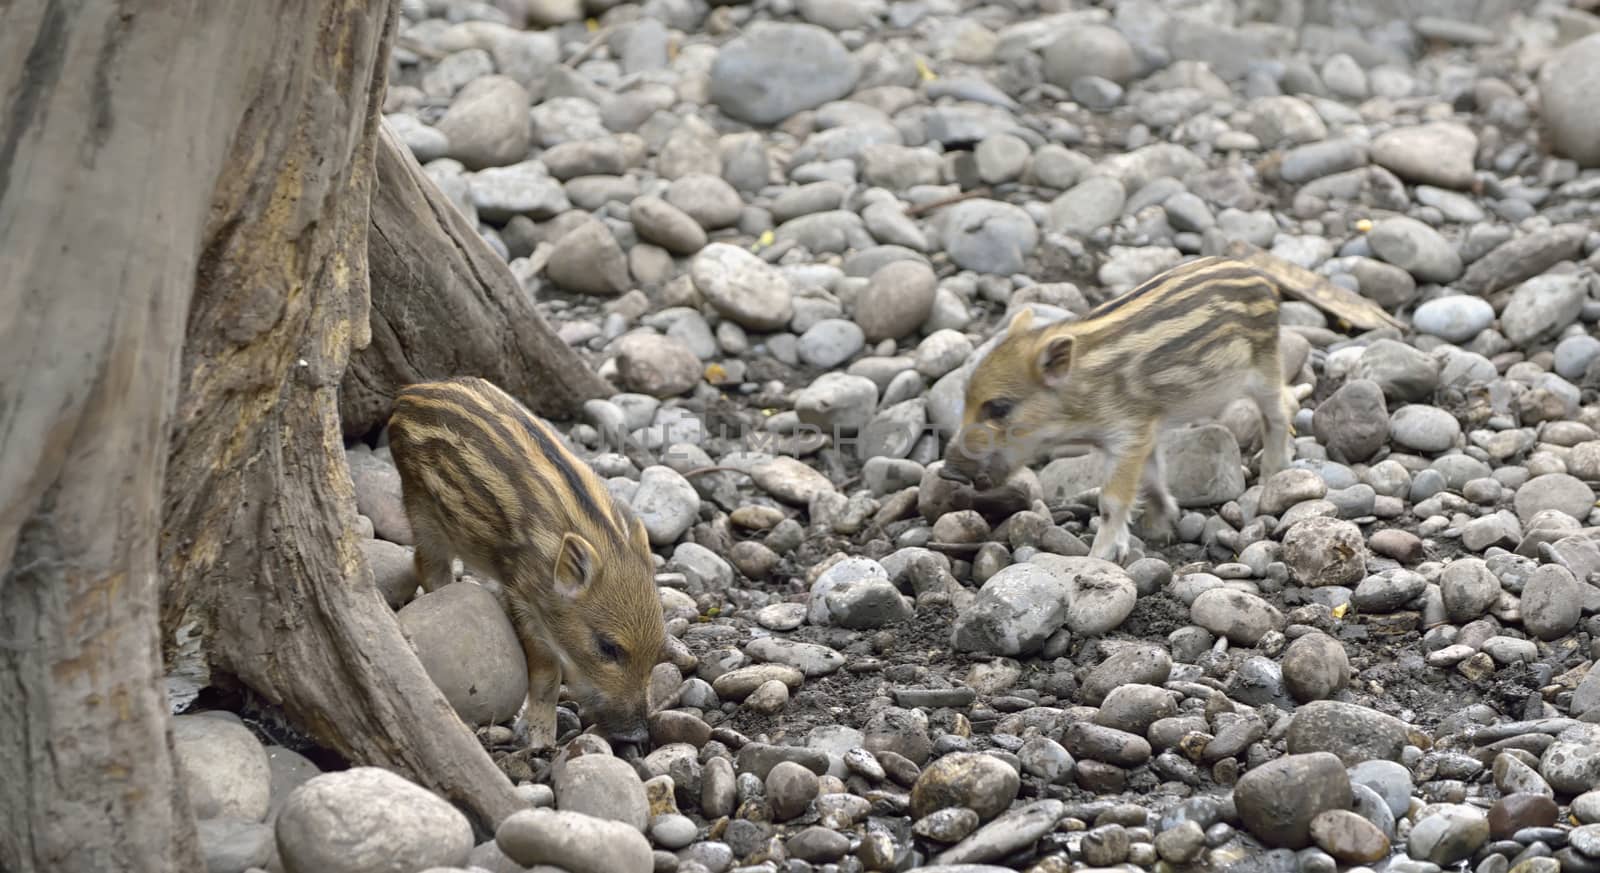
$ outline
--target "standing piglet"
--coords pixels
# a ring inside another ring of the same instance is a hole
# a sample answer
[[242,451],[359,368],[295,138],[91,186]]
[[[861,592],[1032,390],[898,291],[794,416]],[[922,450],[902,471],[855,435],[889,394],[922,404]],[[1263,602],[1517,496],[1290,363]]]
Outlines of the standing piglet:
[[998,489],[1013,472],[1053,446],[1076,443],[1097,446],[1108,457],[1108,479],[1100,495],[1101,522],[1090,555],[1120,562],[1129,550],[1129,520],[1137,498],[1144,497],[1153,528],[1170,530],[1179,509],[1167,488],[1157,441],[1161,429],[1217,414],[1235,398],[1251,397],[1264,419],[1264,445],[1260,466],[1262,480],[1287,466],[1292,456],[1292,418],[1299,405],[1282,378],[1279,348],[1279,293],[1270,278],[1237,260],[1209,257],[1182,264],[1091,310],[1080,319],[1033,327],[1031,310],[1024,309],[1010,322],[1005,336],[974,369],[967,387],[962,427],[948,445],[942,476],[986,490]]
[[415,569],[423,588],[430,592],[453,581],[452,558],[458,555],[470,572],[499,582],[502,600],[526,655],[529,690],[524,717],[530,746],[548,749],[556,740],[556,703],[563,678],[600,729],[614,740],[642,744],[647,738],[647,688],[652,668],[663,657],[665,629],[648,538],[642,523],[613,499],[602,480],[527,409],[497,387],[478,377],[414,384],[399,393],[389,425],[391,451],[401,477],[404,505],[415,536]]

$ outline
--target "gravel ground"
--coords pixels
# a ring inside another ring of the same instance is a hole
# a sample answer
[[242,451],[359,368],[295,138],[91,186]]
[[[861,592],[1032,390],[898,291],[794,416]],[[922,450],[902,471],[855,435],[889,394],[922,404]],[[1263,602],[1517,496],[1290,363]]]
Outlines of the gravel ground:
[[[496,249],[568,342],[626,393],[590,404],[568,437],[647,522],[674,647],[653,678],[652,751],[620,758],[563,709],[564,749],[540,757],[517,750],[509,725],[527,681],[509,624],[471,580],[418,599],[396,475],[381,439],[348,452],[377,580],[436,680],[530,804],[478,846],[461,812],[393,774],[337,767],[293,738],[216,711],[178,716],[177,741],[212,872],[466,869],[547,873],[1171,870],[1600,871],[1600,673],[1590,676],[1600,624],[1600,338],[1600,112],[1600,21],[1589,3],[1386,3],[1243,0],[896,0],[407,1],[384,112],[391,127]],[[1024,478],[1031,507],[1011,514],[964,509],[936,471],[972,366],[1008,317],[1028,305],[1038,320],[1071,318],[1163,269],[1243,240],[1375,302],[1400,324],[1363,333],[1298,299],[1282,306],[1286,371],[1301,400],[1293,468],[1259,481],[1259,426],[1246,403],[1164,441],[1170,485],[1184,508],[1175,543],[1138,547],[1121,566],[1088,558],[1100,461],[1087,455],[1042,461]]]

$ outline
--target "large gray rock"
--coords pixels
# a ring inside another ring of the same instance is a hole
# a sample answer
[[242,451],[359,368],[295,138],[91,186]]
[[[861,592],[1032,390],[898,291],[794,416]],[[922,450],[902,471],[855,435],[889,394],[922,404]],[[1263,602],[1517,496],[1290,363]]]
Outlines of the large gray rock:
[[875,271],[856,301],[855,318],[869,342],[899,338],[914,332],[932,311],[937,287],[937,277],[928,265],[918,261],[900,260],[889,263]]
[[430,792],[389,771],[371,766],[316,776],[294,791],[276,821],[276,842],[285,873],[394,873],[438,867],[463,867],[474,846],[472,826],[462,812]]
[[866,377],[837,372],[823,374],[795,395],[793,405],[802,423],[820,429],[830,436],[856,433],[870,422],[876,409],[878,393],[876,384]]
[[268,813],[272,778],[266,751],[249,729],[236,719],[224,715],[193,714],[175,716],[172,720],[173,742],[180,776],[185,782],[187,795],[198,819],[226,818],[252,822],[260,822]]
[[1454,246],[1437,231],[1422,222],[1407,216],[1396,216],[1379,221],[1367,236],[1372,249],[1382,260],[1406,270],[1422,282],[1447,283],[1461,275],[1463,268],[1462,260]]
[[1329,517],[1312,517],[1296,522],[1283,537],[1283,559],[1299,582],[1308,587],[1335,585],[1354,586],[1365,576],[1365,563],[1368,553],[1360,528],[1351,522]]
[[794,315],[792,285],[784,275],[755,255],[739,247],[723,243],[711,243],[697,253],[690,264],[690,275],[695,286],[719,313],[748,329],[765,332],[782,329]]
[[1600,115],[1594,111],[1596,94],[1600,92],[1600,32],[1573,42],[1553,55],[1545,64],[1539,75],[1540,112],[1545,134],[1554,150],[1590,167],[1600,166]]
[[1332,752],[1348,767],[1369,760],[1398,761],[1409,738],[1408,726],[1398,718],[1355,704],[1338,701],[1322,700],[1305,704],[1296,709],[1285,736],[1287,750],[1291,755],[1315,752]]
[[646,529],[651,544],[658,547],[673,544],[693,524],[699,509],[699,496],[692,483],[670,467],[654,465],[641,472],[639,486],[629,502]]
[[1088,76],[1095,76],[1124,85],[1139,72],[1139,62],[1127,38],[1115,28],[1098,25],[1070,27],[1042,51],[1044,77],[1047,81],[1063,89],[1068,88],[1078,79]]
[[607,297],[619,296],[630,288],[631,280],[625,254],[614,236],[602,222],[591,217],[583,217],[555,243],[546,266],[546,275],[558,286],[568,291]]
[[436,127],[448,139],[450,155],[470,169],[509,165],[526,159],[530,146],[530,129],[529,124],[531,101],[528,91],[514,79],[501,75],[491,75],[476,79],[462,89]]
[[1522,593],[1521,603],[1524,627],[1533,635],[1542,640],[1555,640],[1571,631],[1582,617],[1584,597],[1583,586],[1567,568],[1553,564],[1544,564],[1537,568],[1528,580]]
[[685,343],[676,337],[654,333],[646,330],[628,334],[617,341],[617,369],[622,382],[629,390],[664,398],[689,393],[701,380],[702,371],[700,358]]
[[1209,424],[1182,430],[1168,431],[1161,439],[1159,450],[1164,453],[1166,480],[1172,495],[1182,507],[1204,507],[1218,505],[1237,498],[1244,492],[1246,485],[1239,446],[1231,431],[1219,424]]
[[938,220],[939,232],[951,260],[961,267],[975,272],[1008,275],[1022,272],[1027,258],[1038,244],[1039,231],[1031,217],[1019,207],[999,201],[979,199],[961,202],[943,210]]
[[773,125],[800,111],[816,107],[849,94],[860,76],[860,64],[833,33],[812,24],[757,22],[720,49],[710,71],[709,98],[728,116],[755,125]]
[[1471,186],[1474,176],[1474,159],[1478,143],[1476,135],[1464,125],[1451,122],[1437,122],[1415,126],[1396,128],[1376,137],[1371,148],[1371,160],[1388,169],[1405,181],[1454,189],[1463,189]]
[[506,856],[525,867],[548,865],[574,873],[651,873],[654,867],[650,844],[643,834],[626,824],[572,812],[534,809],[519,811],[506,818],[497,829],[495,841]]
[[528,693],[526,662],[513,627],[497,597],[484,586],[461,580],[418,598],[399,611],[398,619],[430,677],[466,724],[477,726],[501,723],[513,718]]
[[1307,754],[1291,754],[1252,768],[1241,777],[1234,790],[1234,798],[1241,822],[1248,831],[1269,846],[1296,849],[1304,848],[1311,843],[1310,824],[1317,815],[1327,810],[1348,808],[1351,802],[1351,788],[1348,776],[1339,758],[1324,751]]
[[274,830],[272,826],[257,822],[245,822],[229,819],[201,819],[196,822],[200,849],[207,873],[243,873],[253,867],[263,867],[270,862],[274,847]]
[[553,772],[552,784],[558,809],[625,823],[643,832],[649,823],[649,806],[644,786],[637,771],[625,761],[609,755],[589,754],[567,760]]
[[1527,279],[1513,292],[1500,316],[1501,328],[1507,339],[1519,345],[1527,345],[1552,337],[1576,321],[1589,294],[1590,282],[1581,274],[1548,274]]
[[1111,562],[1082,556],[1072,557],[1044,553],[1035,557],[1034,562],[1051,570],[1066,580],[1064,625],[1079,637],[1096,636],[1117,628],[1131,613],[1137,598],[1137,588],[1132,578],[1119,566]]
[[951,644],[956,650],[1012,656],[1036,652],[1065,621],[1065,596],[1067,581],[1058,573],[1036,562],[1007,566],[985,582],[973,604],[958,614],[952,628]]
[[273,823],[294,789],[322,772],[316,764],[304,756],[292,750],[280,746],[270,745],[265,748],[271,773],[271,797],[267,823]]
[[1365,462],[1383,448],[1389,438],[1389,417],[1382,388],[1370,379],[1352,379],[1347,381],[1317,407],[1313,415],[1312,428],[1317,441],[1326,447],[1332,460],[1348,463]]

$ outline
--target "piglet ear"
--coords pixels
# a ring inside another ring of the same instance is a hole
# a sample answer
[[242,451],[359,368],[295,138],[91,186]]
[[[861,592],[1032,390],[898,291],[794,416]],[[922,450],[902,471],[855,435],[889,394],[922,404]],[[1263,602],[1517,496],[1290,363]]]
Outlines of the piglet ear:
[[1033,318],[1033,311],[1031,307],[1024,306],[1012,318],[1007,329],[1007,334],[1018,334],[1026,331],[1031,327]]
[[569,599],[576,599],[586,591],[592,580],[597,562],[593,548],[585,539],[573,533],[566,533],[563,538],[556,561],[554,576],[554,587],[558,594]]
[[1069,335],[1057,335],[1046,340],[1040,348],[1037,359],[1037,365],[1042,382],[1050,388],[1056,388],[1063,384],[1067,378],[1071,368],[1074,345],[1074,340]]

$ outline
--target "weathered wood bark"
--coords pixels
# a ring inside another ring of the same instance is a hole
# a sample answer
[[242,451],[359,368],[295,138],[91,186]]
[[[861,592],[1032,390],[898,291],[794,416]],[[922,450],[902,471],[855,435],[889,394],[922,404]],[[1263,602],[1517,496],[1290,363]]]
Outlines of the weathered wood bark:
[[371,281],[371,343],[354,354],[341,386],[340,409],[345,435],[358,438],[386,421],[396,392],[405,385],[427,379],[471,375],[489,379],[548,418],[571,418],[586,400],[611,394],[608,386],[553,331],[508,268],[430,180],[408,150],[384,128],[377,146],[377,188],[373,198],[368,252]]
[[194,0],[132,7],[107,0],[14,0],[0,4],[0,416],[0,871],[84,870],[161,871],[202,869],[193,822],[175,767],[157,632],[157,545],[161,490],[187,311],[211,195],[266,54],[258,35],[275,20],[267,5]]
[[352,346],[365,344],[368,322],[367,241],[379,113],[396,4],[363,0],[295,0],[270,5],[268,24],[240,31],[240,38],[265,43],[272,64],[254,92],[215,194],[190,316],[164,501],[162,641],[172,647],[181,636],[198,636],[213,680],[234,677],[268,700],[321,743],[359,764],[388,766],[458,803],[484,826],[492,826],[518,807],[512,788],[429,679],[377,591],[357,545],[354,496],[342,444],[336,397]]

